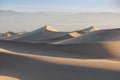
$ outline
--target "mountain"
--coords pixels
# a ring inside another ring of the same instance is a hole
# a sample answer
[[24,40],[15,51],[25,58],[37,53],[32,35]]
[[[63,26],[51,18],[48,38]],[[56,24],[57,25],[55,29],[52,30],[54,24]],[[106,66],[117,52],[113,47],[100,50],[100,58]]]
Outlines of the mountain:
[[86,28],[90,26],[95,26],[100,29],[103,28],[119,28],[120,26],[119,22],[120,20],[120,13],[108,13],[110,12],[106,13],[71,13],[65,12],[67,13],[63,12],[42,12],[44,11],[31,13],[27,12],[19,12],[13,11],[7,10],[9,11],[4,10],[0,10],[0,32],[6,32],[12,29],[12,31],[16,32],[16,31],[18,32],[26,30],[31,31],[36,29],[40,27],[38,26],[43,26],[47,24],[49,25],[56,26],[56,28],[60,29],[62,31],[71,31],[80,30]]

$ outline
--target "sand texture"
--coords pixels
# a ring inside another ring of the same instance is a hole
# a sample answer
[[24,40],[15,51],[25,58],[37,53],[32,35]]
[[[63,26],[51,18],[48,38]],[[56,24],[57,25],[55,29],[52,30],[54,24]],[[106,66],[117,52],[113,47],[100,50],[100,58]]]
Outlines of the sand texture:
[[112,29],[100,30],[94,28],[96,27],[92,27],[84,31],[89,31],[84,34],[80,34],[80,33],[76,31],[70,32],[62,32],[47,25],[47,26],[44,27],[40,29],[21,35],[14,37],[8,39],[0,40],[0,80],[120,80],[120,40],[119,42],[120,29]]

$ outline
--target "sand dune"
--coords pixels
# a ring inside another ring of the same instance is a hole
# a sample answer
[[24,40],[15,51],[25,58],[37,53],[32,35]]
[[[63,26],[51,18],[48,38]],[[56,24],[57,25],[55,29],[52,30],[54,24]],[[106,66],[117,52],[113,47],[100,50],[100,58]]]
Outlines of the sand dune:
[[[8,39],[10,40],[0,40],[0,80],[120,80],[120,48],[119,50],[120,44],[119,37],[120,29],[97,30],[93,27],[89,28],[90,29],[85,29],[86,33],[87,34],[80,35],[80,33],[75,31],[76,32],[60,32],[60,31],[49,26],[46,26],[42,28],[17,37],[11,38]],[[45,44],[47,43],[53,43],[51,44]]]
[[[16,52],[8,50],[1,48],[3,49],[0,49],[0,64],[3,66],[0,66],[0,74],[7,76],[16,77],[21,80],[56,80],[65,80],[67,79],[72,80],[76,79],[89,80],[99,80],[103,79],[108,80],[119,80],[120,70],[120,62],[118,61],[107,60],[101,59],[81,59],[71,58],[55,57],[51,57],[53,56],[57,53],[54,52],[51,56],[47,56],[42,53],[42,51],[37,54],[30,53],[26,53],[26,49],[25,48],[21,50],[25,53],[19,53],[19,50],[15,51]],[[11,46],[11,47],[8,48],[16,48]],[[11,45],[6,45],[7,47]],[[3,47],[5,48],[5,46]]]
[[[62,80],[80,80],[78,79],[87,80],[119,80],[119,71],[113,70],[100,69],[94,68],[85,67],[81,65],[82,66],[76,66],[82,64],[80,60],[76,63],[77,65],[71,63],[74,63],[77,61],[70,62],[72,61],[68,59],[66,63],[70,63],[73,65],[69,65],[59,64],[51,62],[50,61],[54,61],[57,59],[48,59],[49,61],[46,61],[45,57],[44,60],[41,60],[41,57],[38,56],[37,58],[32,56],[32,58],[28,57],[9,54],[2,54],[1,52],[0,56],[1,60],[0,59],[0,64],[3,66],[0,66],[0,74],[4,75],[8,75],[12,77],[16,77],[21,80]],[[101,65],[106,64],[106,63],[110,65],[119,65],[119,63],[113,62],[108,63],[104,61],[103,61]],[[100,64],[99,61],[95,61],[97,62],[93,62],[92,64]],[[60,61],[58,60],[55,62],[60,62],[61,60],[64,61],[61,58]],[[85,62],[90,65],[89,63],[91,62],[87,61]],[[114,69],[117,67],[113,68]],[[9,64],[9,68],[8,66]],[[112,69],[112,66],[111,67]]]
[[72,39],[70,39],[61,43],[62,44],[72,44],[85,43],[98,42],[106,42],[110,41],[108,42],[113,41],[120,41],[120,28],[116,28],[118,29],[113,29],[99,30],[92,32],[91,32],[87,34],[85,34],[79,37]]
[[67,39],[55,42],[52,44],[61,44],[65,42],[66,44],[66,42],[77,37],[82,37],[80,36],[91,32],[99,30],[95,27],[90,27],[85,29],[75,31],[70,33],[69,34],[74,37],[74,38]]
[[92,32],[98,30],[96,27],[93,26],[91,27],[85,29],[75,31],[81,34]]
[[[1,43],[0,47],[3,48],[7,49],[11,51],[18,51],[16,52],[20,51],[18,52],[27,51],[24,53],[32,53],[36,54],[34,52],[38,53],[39,55],[39,52],[43,52],[44,54],[53,56],[63,55],[65,58],[65,54],[68,53],[70,53],[67,56],[70,54],[73,54],[77,56],[78,57],[82,58],[83,57],[80,56],[84,56],[83,58],[86,57],[86,58],[93,59],[93,58],[96,59],[120,59],[120,49],[119,51],[120,42],[113,42],[97,43],[89,43],[73,44],[64,45],[58,44],[60,45],[48,44],[42,44],[26,43],[19,42],[9,41],[0,41],[0,45]],[[56,54],[52,55],[49,53],[53,53],[52,52]]]
[[70,32],[62,32],[50,26],[47,25],[44,27],[36,30],[22,35],[18,35],[12,36],[10,34],[6,35],[8,36],[0,39],[4,40],[8,40],[17,41],[23,42],[38,43],[55,43],[61,41],[59,42],[64,41],[65,41],[65,40],[73,38],[78,37],[82,34],[83,34],[95,31],[98,30],[94,27],[90,27],[82,30]]
[[[61,64],[73,66],[78,66],[76,67],[80,66],[92,68],[103,69],[116,71],[120,71],[120,63],[119,61],[115,61],[102,59],[88,59],[84,60],[86,59],[81,59],[67,58],[58,57],[46,56],[39,54],[40,55],[30,54],[26,53],[28,54],[23,53],[15,52],[3,49],[0,49],[0,52],[4,53],[5,55],[5,53],[15,55],[27,57],[34,59],[41,60],[42,61],[49,62],[57,64]],[[95,64],[96,62],[101,63],[99,64]],[[112,64],[115,64],[113,66],[109,66]],[[119,65],[115,65],[118,64],[119,64]],[[102,64],[104,65],[101,65]],[[107,66],[109,67],[106,67]]]
[[20,35],[22,36],[15,37],[11,39],[8,40],[10,40],[23,42],[38,43],[51,43],[63,40],[71,38],[73,38],[73,36],[69,35],[69,32],[61,32],[58,30],[50,26],[46,25],[45,27],[38,29],[34,31],[30,32],[26,34]]

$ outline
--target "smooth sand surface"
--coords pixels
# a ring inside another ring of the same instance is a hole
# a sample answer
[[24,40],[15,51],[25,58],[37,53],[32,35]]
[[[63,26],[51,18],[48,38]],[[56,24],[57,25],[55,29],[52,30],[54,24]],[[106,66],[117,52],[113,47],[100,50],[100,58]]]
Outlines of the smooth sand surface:
[[[8,75],[12,77],[16,77],[21,80],[62,80],[60,79],[65,80],[67,79],[72,80],[102,80],[119,80],[120,78],[119,73],[120,75],[119,69],[119,65],[120,63],[118,62],[102,61],[104,62],[97,60],[99,61],[95,61],[95,59],[92,64],[92,61],[85,61],[77,60],[78,62],[75,61],[71,59],[64,62],[62,59],[51,58],[45,57],[47,56],[42,57],[37,55],[38,56],[27,55],[25,56],[21,55],[17,55],[18,53],[15,55],[3,53],[1,53],[0,55],[1,61],[0,59],[0,64],[3,66],[0,66],[0,74],[4,75]],[[108,66],[108,69],[104,69],[103,66],[105,67]],[[113,68],[111,65],[118,65],[118,67],[113,66]],[[95,64],[100,64],[97,66],[95,66]],[[106,65],[106,63],[109,64],[109,65]],[[102,65],[102,69],[100,68],[98,68],[101,67]],[[101,66],[100,65],[101,63]],[[110,66],[112,67],[109,67]]]
[[7,76],[1,75],[0,76],[0,80],[21,80],[19,79]]
[[38,43],[51,43],[63,40],[73,38],[73,36],[69,35],[69,32],[61,32],[58,30],[50,26],[47,25],[39,29],[33,31],[19,36],[12,38],[7,39],[7,40],[18,41],[23,42]]
[[120,28],[116,29],[113,29],[99,30],[91,32],[87,34],[85,34],[79,37],[72,39],[70,39],[64,42],[60,43],[61,44],[74,44],[85,43],[89,43],[93,42],[91,43],[98,42],[102,42],[115,41],[120,41]]
[[[88,59],[84,60],[86,59],[81,59],[67,58],[57,57],[45,56],[40,54],[38,55],[31,54],[25,53],[27,54],[23,53],[20,53],[7,50],[3,49],[0,49],[0,50],[2,53],[6,53],[16,55],[28,57],[39,60],[53,63],[60,64],[69,65],[74,66],[78,66],[76,67],[80,66],[92,68],[103,69],[116,71],[120,71],[120,62],[119,61],[115,61],[102,59]],[[111,65],[112,63],[112,67]],[[109,67],[106,67],[107,66]]]
[[[1,43],[0,47],[4,49],[16,52],[20,51],[18,52],[22,53],[20,52],[27,53],[35,53],[33,54],[37,53],[36,54],[41,52],[45,53],[42,55],[45,55],[58,56],[56,55],[60,56],[60,54],[63,58],[66,54],[66,56],[70,56],[68,55],[73,54],[77,56],[77,57],[81,56],[88,57],[90,60],[90,58],[93,59],[118,59],[119,61],[120,57],[120,52],[119,45],[120,47],[120,42],[113,42],[97,43],[88,43],[74,44],[60,45],[62,44],[57,45],[59,44],[56,45],[52,44],[42,44],[28,43],[22,42],[6,41],[0,41],[0,45]],[[54,54],[52,53],[50,52],[54,52]]]
[[[94,42],[82,42],[84,43],[79,42],[79,38],[75,38],[70,41],[69,43],[63,44],[62,43],[56,44],[36,43],[16,41],[12,40],[13,41],[7,40],[0,40],[0,80],[120,80],[120,41],[116,41]],[[113,29],[112,33],[110,34],[111,30],[102,30],[98,31],[90,32],[81,36],[92,34],[98,32],[99,36],[103,34],[107,32],[109,32],[109,40],[114,39],[115,39],[115,37],[110,37],[114,35],[115,36],[118,32],[119,34],[119,29]],[[36,33],[38,31],[39,33],[39,30],[36,31],[30,34]],[[42,29],[44,33],[45,28],[42,28]],[[67,40],[61,42],[66,42],[70,40],[68,40]],[[56,29],[55,32],[59,33]],[[74,35],[76,35],[76,31],[75,33],[73,32]],[[106,36],[103,35],[105,38],[106,40]],[[31,41],[35,40],[33,38]],[[25,39],[26,39],[26,35],[25,34]],[[43,35],[45,38],[46,39],[45,35]],[[21,40],[24,39],[24,38],[21,38]],[[113,34],[114,31],[115,34]],[[92,37],[95,38],[97,37]]]

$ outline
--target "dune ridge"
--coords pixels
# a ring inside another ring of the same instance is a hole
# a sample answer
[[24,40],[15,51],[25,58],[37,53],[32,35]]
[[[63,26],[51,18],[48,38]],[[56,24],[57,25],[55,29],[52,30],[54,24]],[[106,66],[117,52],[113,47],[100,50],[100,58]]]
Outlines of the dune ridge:
[[120,43],[119,39],[120,29],[116,29],[98,30],[94,28],[96,27],[92,27],[82,30],[85,32],[81,34],[81,33],[76,31],[70,32],[62,32],[47,25],[47,26],[28,33],[12,38],[1,40],[0,41],[0,80],[119,80],[120,78],[120,51],[119,46],[120,48]]
[[97,31],[98,29],[96,27],[92,26],[93,27],[90,27],[80,30],[75,31],[81,34],[89,33],[90,32]]
[[[0,52],[7,53],[15,55],[28,57],[39,60],[50,62],[58,64],[61,64],[75,66],[80,66],[93,68],[104,69],[111,70],[120,71],[120,63],[119,61],[115,61],[102,59],[86,59],[88,60],[82,59],[78,59],[66,58],[56,57],[46,56],[40,55],[28,54],[27,52],[27,54],[15,52],[3,49],[0,49]],[[95,64],[95,63],[99,63],[100,64]],[[114,64],[111,66],[109,65]],[[115,65],[118,64],[119,64],[119,65]],[[107,66],[109,67],[106,67]]]
[[51,43],[56,42],[61,40],[70,39],[68,38],[73,38],[73,36],[69,35],[69,32],[61,32],[58,30],[50,26],[47,25],[39,29],[33,31],[19,36],[12,38],[7,39],[7,40],[18,41],[23,42],[38,43]]
[[46,29],[50,31],[56,32],[60,32],[60,31],[48,25],[46,25]]
[[[119,61],[120,57],[120,49],[119,51],[120,42],[111,42],[95,43],[89,43],[73,44],[65,44],[67,45],[63,44],[64,45],[60,44],[41,44],[27,43],[19,42],[9,41],[5,41],[1,40],[0,43],[1,44],[0,47],[3,48],[7,49],[7,48],[11,50],[19,50],[19,51],[23,50],[24,52],[24,50],[28,53],[30,53],[29,49],[36,50],[38,51],[38,53],[43,50],[43,51],[47,50],[50,51],[54,51],[62,53],[66,53],[77,54],[75,55],[79,54],[79,56],[82,55],[80,56],[85,56],[89,58],[104,59],[118,59]],[[19,49],[20,47],[20,50]]]
[[99,30],[91,32],[87,34],[85,34],[79,37],[72,39],[70,39],[64,42],[60,43],[61,44],[75,44],[84,43],[88,43],[101,42],[107,42],[116,41],[120,41],[120,34],[119,36],[120,32],[120,28],[116,28],[118,29],[111,29]]

